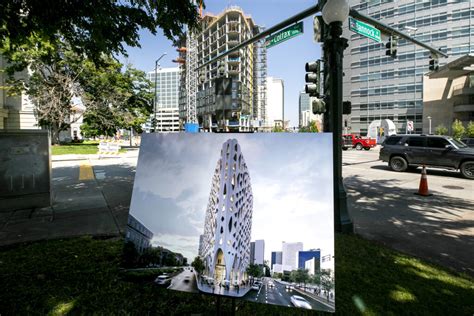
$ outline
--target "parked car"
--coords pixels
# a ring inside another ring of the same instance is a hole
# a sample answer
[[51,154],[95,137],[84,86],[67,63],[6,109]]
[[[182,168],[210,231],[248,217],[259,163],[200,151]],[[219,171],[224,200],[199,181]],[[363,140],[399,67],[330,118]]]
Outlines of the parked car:
[[308,301],[302,297],[297,295],[292,295],[290,299],[291,303],[296,307],[308,309],[312,309],[312,308]]
[[467,146],[472,148],[473,146],[474,148],[474,138],[465,138],[461,139],[461,141],[462,142],[467,145]]
[[412,134],[408,135],[394,135],[387,137],[382,145],[379,155],[379,159],[387,163],[392,170],[399,172],[403,172],[409,168],[424,165],[438,168],[459,170],[463,176],[469,179],[474,179],[474,148],[467,147],[467,145],[448,136],[434,135],[421,135]]
[[159,276],[155,279],[155,283],[162,286],[167,286],[171,284],[171,280],[170,276],[169,276],[165,274]]
[[357,135],[351,134],[344,134],[343,136],[342,134],[343,140],[343,150],[347,150],[349,148],[354,148],[358,150],[363,150],[361,149],[369,150],[377,145],[376,143],[376,139],[366,138]]

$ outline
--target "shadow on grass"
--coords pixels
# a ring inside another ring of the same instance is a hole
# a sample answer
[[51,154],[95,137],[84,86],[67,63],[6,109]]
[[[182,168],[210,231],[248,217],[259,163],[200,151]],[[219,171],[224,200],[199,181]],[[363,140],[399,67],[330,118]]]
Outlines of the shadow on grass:
[[416,189],[401,188],[402,182],[396,179],[372,180],[367,180],[358,176],[351,176],[344,179],[345,184],[348,191],[348,203],[357,233],[367,238],[376,240],[402,251],[469,274],[474,276],[474,257],[469,249],[474,249],[474,238],[472,231],[474,224],[471,213],[474,208],[474,201],[447,196],[443,192],[431,191],[434,196],[424,197],[415,195]]

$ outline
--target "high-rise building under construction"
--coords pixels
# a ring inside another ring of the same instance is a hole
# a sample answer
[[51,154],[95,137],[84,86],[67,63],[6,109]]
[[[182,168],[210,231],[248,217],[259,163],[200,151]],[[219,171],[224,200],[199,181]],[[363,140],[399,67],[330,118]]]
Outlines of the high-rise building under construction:
[[222,130],[229,131],[248,131],[265,126],[266,90],[259,87],[265,86],[266,74],[266,49],[262,41],[249,45],[222,58],[198,70],[197,67],[222,53],[251,38],[260,31],[260,27],[238,7],[230,7],[218,15],[214,15],[207,13],[202,17],[197,30],[188,30],[186,37],[179,45],[180,58],[175,60],[181,64],[180,119],[182,127],[186,123],[198,123],[201,129],[212,131]]

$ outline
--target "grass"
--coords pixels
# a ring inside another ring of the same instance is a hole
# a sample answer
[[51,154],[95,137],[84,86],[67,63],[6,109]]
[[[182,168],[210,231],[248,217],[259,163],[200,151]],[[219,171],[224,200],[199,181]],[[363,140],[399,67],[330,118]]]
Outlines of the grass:
[[[136,273],[141,282],[131,282],[120,273],[119,266],[123,242],[119,240],[103,240],[84,237],[66,240],[46,241],[0,249],[0,315],[35,314],[63,315],[68,314],[102,314],[215,315],[216,297],[172,291],[156,287],[146,273]],[[342,315],[471,315],[474,310],[474,280],[466,275],[461,275],[397,252],[355,236],[336,235],[336,313]],[[236,301],[237,315],[316,315],[316,312],[297,310],[289,308],[241,301]],[[231,299],[221,298],[221,309],[225,315],[230,313]]]
[[[98,149],[99,141],[85,141],[82,143],[71,143],[59,145],[55,145],[51,147],[52,149],[52,155],[78,154],[98,154]],[[126,152],[126,149],[120,148],[119,153]]]

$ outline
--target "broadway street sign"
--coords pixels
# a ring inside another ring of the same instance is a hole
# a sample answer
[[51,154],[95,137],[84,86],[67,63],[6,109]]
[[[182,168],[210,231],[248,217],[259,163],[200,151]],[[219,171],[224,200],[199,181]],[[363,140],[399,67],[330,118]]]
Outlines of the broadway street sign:
[[354,32],[369,38],[378,42],[381,42],[381,33],[378,29],[371,25],[357,20],[351,17],[349,17],[349,29]]
[[297,23],[283,30],[282,30],[275,34],[268,36],[265,40],[266,49],[271,47],[287,40],[298,35],[303,33],[303,22],[301,21]]

